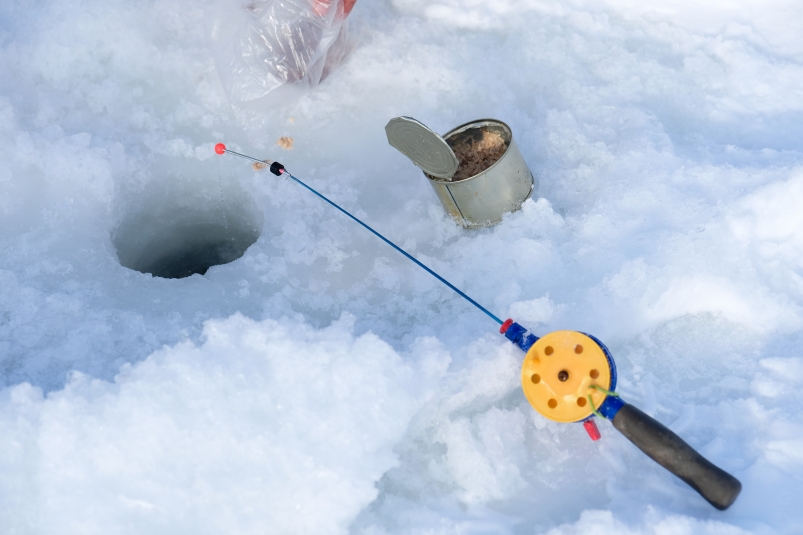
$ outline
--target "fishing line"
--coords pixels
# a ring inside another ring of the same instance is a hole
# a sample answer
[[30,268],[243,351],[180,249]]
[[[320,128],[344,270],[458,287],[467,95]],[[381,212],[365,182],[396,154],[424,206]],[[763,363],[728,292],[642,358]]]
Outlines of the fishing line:
[[224,224],[226,235],[228,235],[228,225],[225,206],[223,197],[222,188],[220,166],[219,160],[217,161],[218,175],[218,180],[220,201],[221,209],[224,221]]
[[293,180],[356,222],[412,261],[465,299],[487,315],[501,326],[504,322],[466,294],[435,272],[368,225],[293,175],[286,170],[282,164],[268,160],[261,160],[227,149],[224,144],[220,143],[215,146],[215,153],[220,154],[229,153],[261,164],[270,163],[270,171],[277,176],[285,175]]

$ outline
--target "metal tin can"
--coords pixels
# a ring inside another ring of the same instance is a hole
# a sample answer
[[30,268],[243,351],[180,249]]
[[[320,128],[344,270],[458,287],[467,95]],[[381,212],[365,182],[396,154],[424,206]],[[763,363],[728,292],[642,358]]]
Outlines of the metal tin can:
[[535,180],[516,144],[509,126],[503,122],[492,119],[481,119],[464,124],[450,131],[443,137],[451,148],[469,136],[475,136],[489,130],[500,134],[506,145],[505,152],[493,165],[474,175],[461,180],[448,180],[425,174],[445,209],[455,220],[465,228],[479,228],[492,225],[502,220],[504,214],[518,210],[524,201],[530,197],[536,186]]

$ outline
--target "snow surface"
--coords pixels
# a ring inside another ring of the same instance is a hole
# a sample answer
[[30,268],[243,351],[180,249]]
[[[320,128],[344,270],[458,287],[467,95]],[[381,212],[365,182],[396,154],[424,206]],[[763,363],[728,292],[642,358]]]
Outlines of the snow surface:
[[[682,534],[803,533],[803,430],[799,386],[803,380],[803,10],[799,1],[736,1],[360,0],[351,16],[355,48],[347,61],[313,92],[284,107],[245,111],[228,106],[215,65],[214,25],[244,5],[222,0],[28,2],[3,0],[0,11],[0,533],[90,533],[463,534]],[[603,440],[592,444],[580,426],[552,423],[530,409],[518,386],[521,353],[498,335],[490,319],[352,222],[294,184],[212,151],[219,140],[242,152],[274,159],[370,223],[500,316],[510,315],[539,334],[562,328],[593,333],[607,343],[619,365],[621,396],[665,423],[745,485],[739,500],[726,512],[718,512],[602,422]],[[441,132],[472,119],[492,117],[507,121],[539,183],[538,196],[492,229],[463,231],[446,217],[421,172],[386,143],[383,126],[397,115],[410,115]],[[140,254],[144,237],[168,235],[179,225],[221,229],[262,234],[239,260],[184,279],[158,279],[119,265]],[[281,135],[295,138],[292,152],[274,145]]]

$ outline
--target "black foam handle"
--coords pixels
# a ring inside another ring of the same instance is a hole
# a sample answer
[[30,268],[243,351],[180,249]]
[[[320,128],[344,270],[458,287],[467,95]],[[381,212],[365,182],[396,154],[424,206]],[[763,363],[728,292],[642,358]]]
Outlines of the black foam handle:
[[725,510],[735,501],[741,490],[741,484],[736,478],[714,465],[702,456],[677,435],[660,423],[632,405],[624,404],[612,419],[613,426],[652,459],[688,484],[712,505],[719,510]]

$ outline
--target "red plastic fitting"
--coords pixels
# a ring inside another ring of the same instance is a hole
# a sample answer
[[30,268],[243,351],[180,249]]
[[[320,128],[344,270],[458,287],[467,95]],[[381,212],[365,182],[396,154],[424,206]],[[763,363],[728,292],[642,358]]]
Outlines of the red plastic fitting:
[[596,421],[592,418],[583,421],[583,426],[587,432],[592,441],[596,441],[600,439],[601,435],[595,422]]
[[509,327],[513,324],[513,320],[509,318],[502,324],[500,328],[500,332],[501,334],[505,334]]

